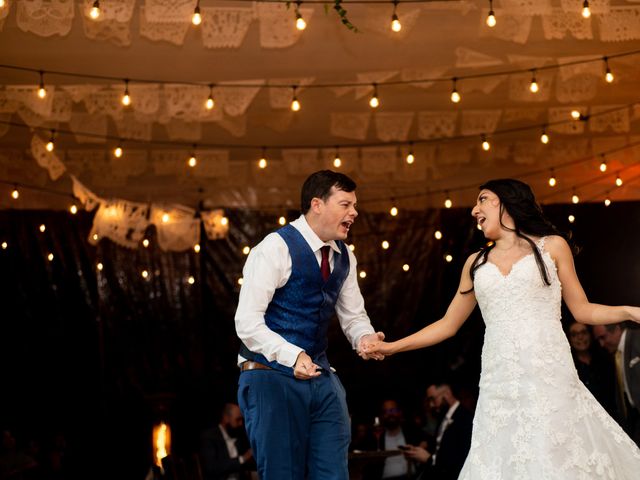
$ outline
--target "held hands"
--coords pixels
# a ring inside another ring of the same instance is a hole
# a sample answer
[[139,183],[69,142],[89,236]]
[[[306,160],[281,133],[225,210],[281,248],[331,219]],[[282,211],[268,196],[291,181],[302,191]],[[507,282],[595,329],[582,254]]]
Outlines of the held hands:
[[321,375],[318,365],[314,364],[310,356],[303,351],[298,355],[296,362],[294,366],[294,377],[303,380],[308,380],[317,377]]
[[375,346],[383,343],[385,336],[383,332],[377,332],[373,334],[363,335],[360,339],[357,350],[358,355],[365,360],[373,359],[376,360],[382,360],[386,357],[384,354],[375,350]]

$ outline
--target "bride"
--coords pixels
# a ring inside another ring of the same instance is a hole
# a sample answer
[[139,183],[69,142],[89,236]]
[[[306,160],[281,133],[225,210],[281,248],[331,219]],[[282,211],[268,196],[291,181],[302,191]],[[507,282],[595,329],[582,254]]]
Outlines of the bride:
[[433,345],[454,335],[478,303],[486,325],[479,396],[474,422],[471,449],[458,479],[463,480],[536,480],[601,479],[630,480],[640,478],[640,450],[598,403],[579,379],[573,363],[569,345],[561,325],[561,302],[563,298],[576,321],[587,324],[606,324],[632,320],[640,323],[640,307],[609,306],[590,303],[576,275],[571,248],[556,229],[544,216],[529,186],[517,180],[502,179],[490,181],[481,186],[476,205],[471,212],[490,244],[468,258],[463,268],[459,288],[443,318],[409,336],[393,342],[377,342],[367,347],[365,354],[377,352],[387,355]]

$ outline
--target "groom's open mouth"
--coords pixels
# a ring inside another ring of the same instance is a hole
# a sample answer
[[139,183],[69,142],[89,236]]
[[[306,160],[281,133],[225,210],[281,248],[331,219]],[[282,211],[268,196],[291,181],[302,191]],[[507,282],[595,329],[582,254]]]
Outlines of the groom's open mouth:
[[341,226],[347,230],[348,231],[353,223],[353,221],[345,221],[341,223]]

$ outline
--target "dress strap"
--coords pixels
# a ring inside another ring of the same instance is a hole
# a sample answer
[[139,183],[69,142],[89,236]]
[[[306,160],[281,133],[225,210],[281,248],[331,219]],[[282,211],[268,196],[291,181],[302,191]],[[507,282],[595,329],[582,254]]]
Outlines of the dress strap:
[[546,236],[542,236],[536,243],[536,245],[541,252],[543,252],[546,238]]

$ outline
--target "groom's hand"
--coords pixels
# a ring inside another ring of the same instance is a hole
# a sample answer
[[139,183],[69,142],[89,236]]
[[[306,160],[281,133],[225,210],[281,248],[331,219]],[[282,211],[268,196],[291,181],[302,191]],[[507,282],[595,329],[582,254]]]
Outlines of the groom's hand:
[[385,336],[383,332],[377,332],[372,334],[364,335],[360,338],[357,350],[358,355],[365,360],[373,359],[376,360],[383,360],[385,357],[385,355],[377,352],[370,353],[366,352],[366,347],[373,345],[384,340]]
[[314,364],[310,356],[303,351],[298,355],[296,362],[294,366],[294,377],[298,379],[305,380],[320,376],[322,372],[318,371],[318,365]]

